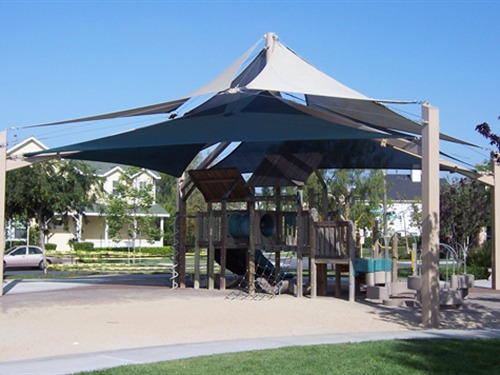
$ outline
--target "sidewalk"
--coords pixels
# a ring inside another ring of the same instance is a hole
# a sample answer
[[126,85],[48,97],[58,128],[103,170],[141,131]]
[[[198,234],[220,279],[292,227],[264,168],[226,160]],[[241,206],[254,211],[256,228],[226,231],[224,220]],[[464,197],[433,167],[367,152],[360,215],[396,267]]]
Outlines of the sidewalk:
[[192,357],[257,350],[273,349],[294,346],[332,344],[401,339],[441,339],[458,338],[462,339],[483,338],[500,338],[500,329],[480,329],[476,330],[433,330],[394,332],[378,332],[298,336],[206,342],[202,343],[169,345],[144,348],[109,351],[98,353],[71,355],[39,359],[0,363],[0,374],[6,375],[35,374],[68,374],[85,371],[90,371],[126,365],[150,363]]

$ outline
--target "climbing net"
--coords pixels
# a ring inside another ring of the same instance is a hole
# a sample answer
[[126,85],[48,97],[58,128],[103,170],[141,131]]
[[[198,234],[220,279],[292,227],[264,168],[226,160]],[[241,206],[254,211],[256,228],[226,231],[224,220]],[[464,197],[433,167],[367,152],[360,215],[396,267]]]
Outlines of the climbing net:
[[[256,256],[254,278],[254,292],[251,292],[248,284],[250,273],[248,267],[244,276],[239,276],[235,287],[230,294],[226,296],[226,299],[250,299],[257,300],[274,298],[289,289],[290,282],[292,281],[293,275],[289,273],[295,254],[291,247],[280,246],[278,253],[273,248],[266,251],[265,247],[261,250],[256,250]],[[276,276],[274,266],[279,260],[280,266],[280,273]],[[279,254],[279,259],[277,259],[276,254]]]

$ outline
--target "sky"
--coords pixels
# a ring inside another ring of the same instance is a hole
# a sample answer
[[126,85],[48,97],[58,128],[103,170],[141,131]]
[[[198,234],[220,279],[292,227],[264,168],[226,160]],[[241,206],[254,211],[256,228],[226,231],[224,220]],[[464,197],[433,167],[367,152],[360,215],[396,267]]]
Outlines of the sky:
[[[442,150],[470,164],[480,163],[489,157],[489,143],[474,130],[477,124],[488,121],[494,132],[500,133],[500,1],[260,1],[18,1],[0,0],[0,129],[7,129],[9,147],[33,135],[50,148],[99,137],[146,125],[137,118],[116,121],[37,128],[26,128],[31,125],[105,113],[173,100],[189,94],[212,79],[263,37],[266,32],[275,32],[283,43],[320,70],[346,85],[370,97],[380,99],[427,101],[440,110],[440,128],[442,132],[481,146],[481,148],[460,147],[442,142]],[[420,105],[397,106],[413,120],[420,120]]]

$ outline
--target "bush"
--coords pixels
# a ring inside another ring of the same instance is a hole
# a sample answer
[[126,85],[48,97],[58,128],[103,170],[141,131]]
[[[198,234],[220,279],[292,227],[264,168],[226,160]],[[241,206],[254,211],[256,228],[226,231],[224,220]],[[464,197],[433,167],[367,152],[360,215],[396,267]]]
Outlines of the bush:
[[45,250],[56,250],[57,246],[57,244],[50,243],[46,243],[44,247],[45,247]]
[[[166,246],[162,247],[144,247],[140,248],[140,252],[144,254],[159,256],[171,256],[173,253],[173,248],[170,246]],[[101,251],[114,252],[126,252],[133,249],[128,247],[115,247],[109,248],[97,248],[95,249]],[[136,247],[136,253],[139,253],[139,248]]]
[[172,256],[173,254],[173,248],[170,246],[165,246],[163,247],[152,247],[142,248],[142,252],[145,253],[152,255],[165,256]]
[[82,250],[85,251],[92,251],[94,248],[94,244],[90,242],[73,242],[72,244],[73,250],[78,251]]
[[475,275],[476,279],[483,279],[487,278],[489,274],[487,269],[492,267],[491,250],[492,245],[491,240],[487,240],[481,247],[477,248],[473,248],[468,252],[467,257],[467,273]]
[[483,280],[488,278],[489,277],[489,273],[487,269],[487,267],[471,265],[467,267],[467,274],[471,274],[475,276],[475,280]]

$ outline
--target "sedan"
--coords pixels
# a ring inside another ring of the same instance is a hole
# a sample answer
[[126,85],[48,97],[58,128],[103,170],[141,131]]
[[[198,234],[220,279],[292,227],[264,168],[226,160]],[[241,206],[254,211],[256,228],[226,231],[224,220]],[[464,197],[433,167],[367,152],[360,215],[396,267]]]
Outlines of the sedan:
[[[44,269],[43,258],[43,253],[41,248],[37,246],[16,246],[6,251],[4,255],[4,269],[9,268],[28,268],[33,267],[41,269]],[[46,263],[49,264],[53,263],[54,259],[52,258],[46,257]]]

